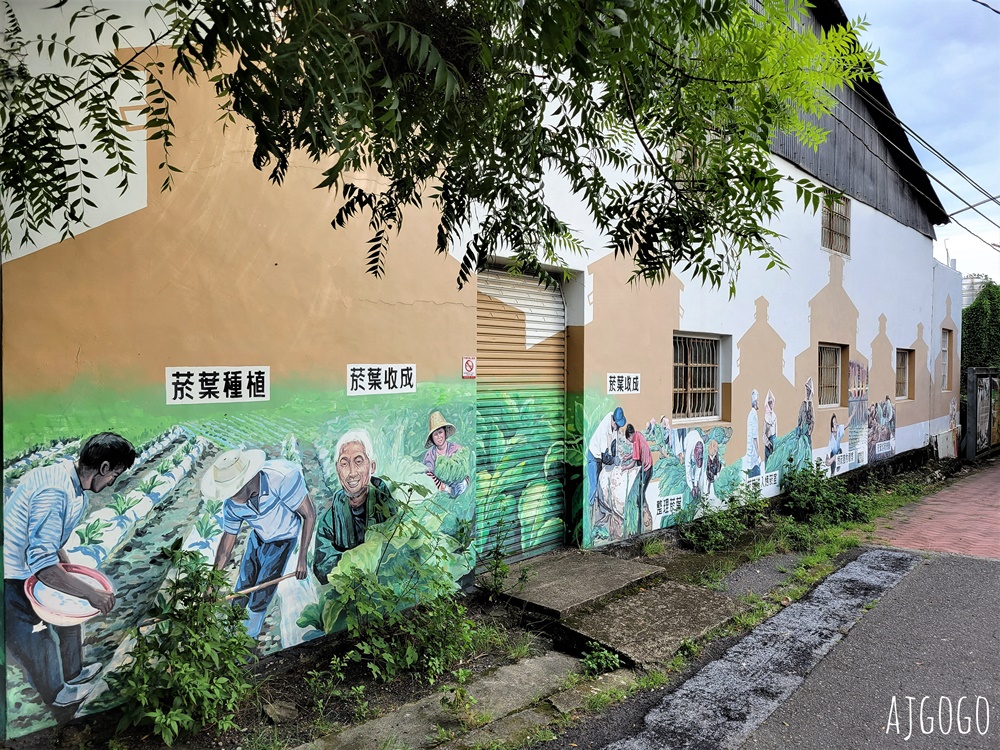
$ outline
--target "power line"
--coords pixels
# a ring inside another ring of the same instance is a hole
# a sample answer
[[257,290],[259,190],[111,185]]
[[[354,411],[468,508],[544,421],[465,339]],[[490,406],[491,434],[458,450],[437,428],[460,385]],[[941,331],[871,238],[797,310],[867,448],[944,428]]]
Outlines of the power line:
[[880,112],[888,117],[943,163],[972,185],[988,199],[997,202],[998,196],[994,196],[948,159],[942,153],[932,146],[912,128],[900,120],[896,114],[876,99],[867,91],[860,86],[855,89],[866,102],[877,107]]
[[[933,202],[932,198],[903,175],[877,153],[845,122],[838,117],[835,113],[831,112],[831,116],[845,128],[855,139],[890,171],[895,174],[921,196]],[[949,217],[951,221],[995,251],[1000,252],[1000,248],[977,234],[953,217]],[[861,117],[882,139],[888,140],[873,126]]]
[[[1000,225],[966,200],[942,181],[923,167],[917,159],[909,154],[891,139],[886,136],[873,124],[844,101],[831,92],[833,98],[862,121],[878,135],[907,159],[912,162],[926,175],[937,183],[967,206],[999,229]],[[840,119],[835,117],[842,124],[859,140],[867,147],[866,143]],[[898,176],[903,177],[898,171],[893,170]],[[932,199],[921,191],[925,198]]]
[[971,0],[974,2],[986,8],[999,15],[1000,15],[1000,11],[986,3],[981,0]]

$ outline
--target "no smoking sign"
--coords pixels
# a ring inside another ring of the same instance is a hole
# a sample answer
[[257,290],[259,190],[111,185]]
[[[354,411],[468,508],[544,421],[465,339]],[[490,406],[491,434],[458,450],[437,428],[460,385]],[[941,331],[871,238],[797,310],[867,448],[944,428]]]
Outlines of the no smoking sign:
[[476,356],[463,356],[462,373],[463,379],[476,379]]

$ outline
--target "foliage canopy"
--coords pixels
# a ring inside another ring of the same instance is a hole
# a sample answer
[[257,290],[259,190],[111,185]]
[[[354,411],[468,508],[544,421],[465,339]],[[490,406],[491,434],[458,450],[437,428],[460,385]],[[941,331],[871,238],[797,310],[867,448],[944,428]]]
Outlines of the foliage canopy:
[[[0,49],[2,216],[0,250],[10,252],[13,232],[29,241],[47,224],[69,236],[93,205],[88,186],[95,178],[73,132],[85,131],[125,185],[134,168],[116,97],[138,85],[149,135],[168,151],[173,138],[171,73],[213,83],[225,120],[247,123],[256,138],[252,162],[278,184],[286,177],[293,152],[301,151],[324,168],[320,187],[339,190],[344,202],[332,222],[337,227],[366,216],[372,232],[367,259],[369,272],[383,274],[391,237],[398,231],[407,209],[429,201],[440,213],[436,250],[461,253],[460,283],[498,251],[512,255],[519,270],[539,270],[539,263],[560,266],[566,252],[583,248],[581,230],[596,229],[609,249],[632,260],[635,277],[655,282],[680,269],[714,285],[735,284],[742,256],[754,255],[781,267],[767,223],[781,209],[780,175],[769,159],[769,144],[776,131],[788,131],[813,148],[826,136],[815,122],[835,103],[830,91],[870,77],[878,54],[858,42],[861,20],[815,34],[809,27],[807,4],[799,0],[673,0],[669,3],[616,0],[162,0],[147,5],[148,36],[104,8],[86,4],[73,13],[70,35],[25,38],[10,0],[5,0],[8,31]],[[818,187],[804,179],[796,185],[797,198],[815,211],[822,197]],[[62,72],[31,73],[29,66],[34,55],[63,61]],[[75,36],[90,34],[120,51],[92,53]],[[171,65],[149,55],[157,45],[171,45]],[[165,158],[161,165],[168,188],[177,168]],[[378,173],[377,187],[358,177]]]
[[965,374],[968,368],[981,367],[1000,368],[1000,286],[991,280],[987,280],[973,302],[962,311],[961,373],[960,378],[963,393],[967,385]]

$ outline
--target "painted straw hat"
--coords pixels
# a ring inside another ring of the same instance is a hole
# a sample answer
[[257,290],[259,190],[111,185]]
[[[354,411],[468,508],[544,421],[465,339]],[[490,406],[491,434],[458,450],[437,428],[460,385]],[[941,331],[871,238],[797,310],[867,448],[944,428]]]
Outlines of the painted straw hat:
[[429,420],[429,430],[427,438],[425,442],[425,448],[430,448],[433,443],[432,435],[438,429],[445,428],[446,439],[454,435],[456,431],[455,426],[448,422],[439,410],[431,413]]
[[206,472],[201,480],[201,489],[204,496],[216,500],[226,499],[231,497],[256,475],[262,468],[266,459],[265,451],[256,449],[246,450],[235,449],[220,454]]

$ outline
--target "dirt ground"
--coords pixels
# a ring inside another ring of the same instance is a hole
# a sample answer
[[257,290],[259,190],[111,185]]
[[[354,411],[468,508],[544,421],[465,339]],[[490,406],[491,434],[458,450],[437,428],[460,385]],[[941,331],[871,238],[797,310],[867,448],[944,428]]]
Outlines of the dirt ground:
[[[359,700],[330,700],[310,674],[327,672],[331,658],[343,654],[347,646],[343,639],[332,635],[265,657],[253,667],[254,689],[235,719],[239,729],[217,734],[210,728],[173,743],[174,750],[272,750],[295,747],[343,727],[371,718],[441,690],[447,679],[431,685],[409,674],[387,682],[375,682],[365,665],[349,662],[342,685],[346,688],[363,685],[363,693]],[[163,750],[167,748],[148,727],[132,728],[115,735],[121,712],[114,710],[78,719],[67,724],[10,741],[4,746],[16,750]],[[511,608],[489,602],[483,595],[474,592],[463,599],[468,615],[478,628],[488,627],[503,633],[509,648],[500,645],[475,654],[453,667],[481,675],[517,660],[510,655],[516,645],[530,644],[530,654],[542,653],[551,647],[547,622]]]

